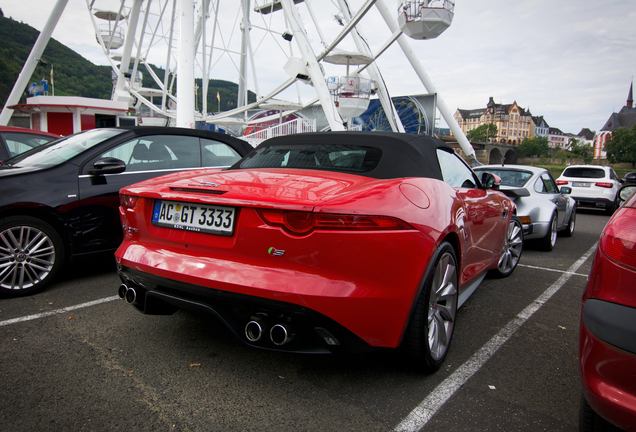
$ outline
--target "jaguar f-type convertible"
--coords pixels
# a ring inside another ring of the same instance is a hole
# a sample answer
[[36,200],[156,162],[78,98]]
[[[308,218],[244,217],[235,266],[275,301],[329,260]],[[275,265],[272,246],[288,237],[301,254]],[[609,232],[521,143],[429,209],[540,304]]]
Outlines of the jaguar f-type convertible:
[[205,309],[216,315],[244,342],[259,348],[300,352],[362,351],[384,347],[402,347],[421,369],[432,372],[442,364],[451,343],[457,311],[489,272],[497,278],[512,274],[522,253],[523,231],[513,201],[497,190],[499,178],[487,172],[480,179],[450,146],[440,140],[419,135],[373,132],[326,132],[284,136],[267,140],[230,168],[182,172],[128,186],[120,191],[120,214],[125,238],[116,253],[121,297],[145,314],[171,314],[181,308]]

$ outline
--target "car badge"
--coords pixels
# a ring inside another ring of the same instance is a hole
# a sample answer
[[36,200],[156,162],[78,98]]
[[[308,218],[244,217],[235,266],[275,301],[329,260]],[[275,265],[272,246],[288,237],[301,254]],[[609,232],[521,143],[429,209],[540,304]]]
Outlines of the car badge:
[[215,187],[219,187],[220,185],[213,182],[205,181],[201,181],[198,183],[189,184],[188,186],[206,186]]
[[283,256],[285,252],[284,250],[280,250],[273,247],[270,247],[268,251],[268,254],[272,256]]

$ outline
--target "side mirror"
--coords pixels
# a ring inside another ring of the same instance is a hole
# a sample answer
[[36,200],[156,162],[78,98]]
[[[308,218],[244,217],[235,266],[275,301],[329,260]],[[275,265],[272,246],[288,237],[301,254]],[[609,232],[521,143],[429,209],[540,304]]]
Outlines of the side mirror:
[[126,164],[122,160],[115,158],[108,157],[96,161],[93,165],[93,169],[88,170],[88,174],[94,175],[115,174],[123,172],[126,170]]
[[571,194],[572,192],[572,188],[567,186],[564,186],[560,188],[560,192],[564,194]]
[[500,177],[492,173],[488,172],[484,172],[481,177],[481,182],[484,188],[489,189],[499,190],[500,185],[502,181]]
[[632,196],[633,193],[636,192],[636,184],[629,184],[625,186],[624,186],[620,189],[618,193],[619,201],[619,206],[621,205]]

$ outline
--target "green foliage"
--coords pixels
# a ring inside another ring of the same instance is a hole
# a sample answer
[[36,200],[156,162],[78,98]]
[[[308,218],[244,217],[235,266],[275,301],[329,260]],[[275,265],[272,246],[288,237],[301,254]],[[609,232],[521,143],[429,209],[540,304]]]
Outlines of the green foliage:
[[519,156],[535,156],[539,157],[548,155],[550,148],[548,139],[545,137],[526,137],[522,142],[517,149]]
[[[55,94],[91,97],[96,98],[110,98],[112,86],[110,67],[94,65],[70,49],[51,38],[42,56],[49,66],[36,66],[29,82],[39,82],[43,79],[49,80],[49,94],[52,90],[50,81],[51,65],[53,63]],[[27,25],[4,17],[0,17],[0,64],[0,105],[4,105],[39,34],[37,30]]]
[[636,125],[634,125],[629,129],[621,127],[613,131],[610,139],[608,139],[605,145],[605,149],[609,163],[632,163],[632,168],[636,167]]
[[572,137],[569,141],[568,146],[570,150],[576,157],[580,157],[585,158],[593,155],[593,147],[591,144],[587,144],[582,141]]
[[467,138],[471,141],[481,141],[486,142],[492,138],[496,138],[498,133],[498,127],[494,124],[490,123],[481,125],[467,133]]

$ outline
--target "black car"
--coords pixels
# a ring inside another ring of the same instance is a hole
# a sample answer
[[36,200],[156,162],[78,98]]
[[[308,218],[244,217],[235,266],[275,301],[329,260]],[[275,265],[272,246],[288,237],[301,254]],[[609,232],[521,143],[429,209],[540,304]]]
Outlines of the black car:
[[126,127],[88,130],[44,145],[3,162],[0,166],[0,276],[0,295],[13,296],[30,294],[41,289],[52,280],[63,264],[75,256],[117,249],[123,237],[118,210],[120,188],[137,182],[169,173],[203,167],[228,167],[254,149],[246,142],[230,136],[209,131],[160,127]]

